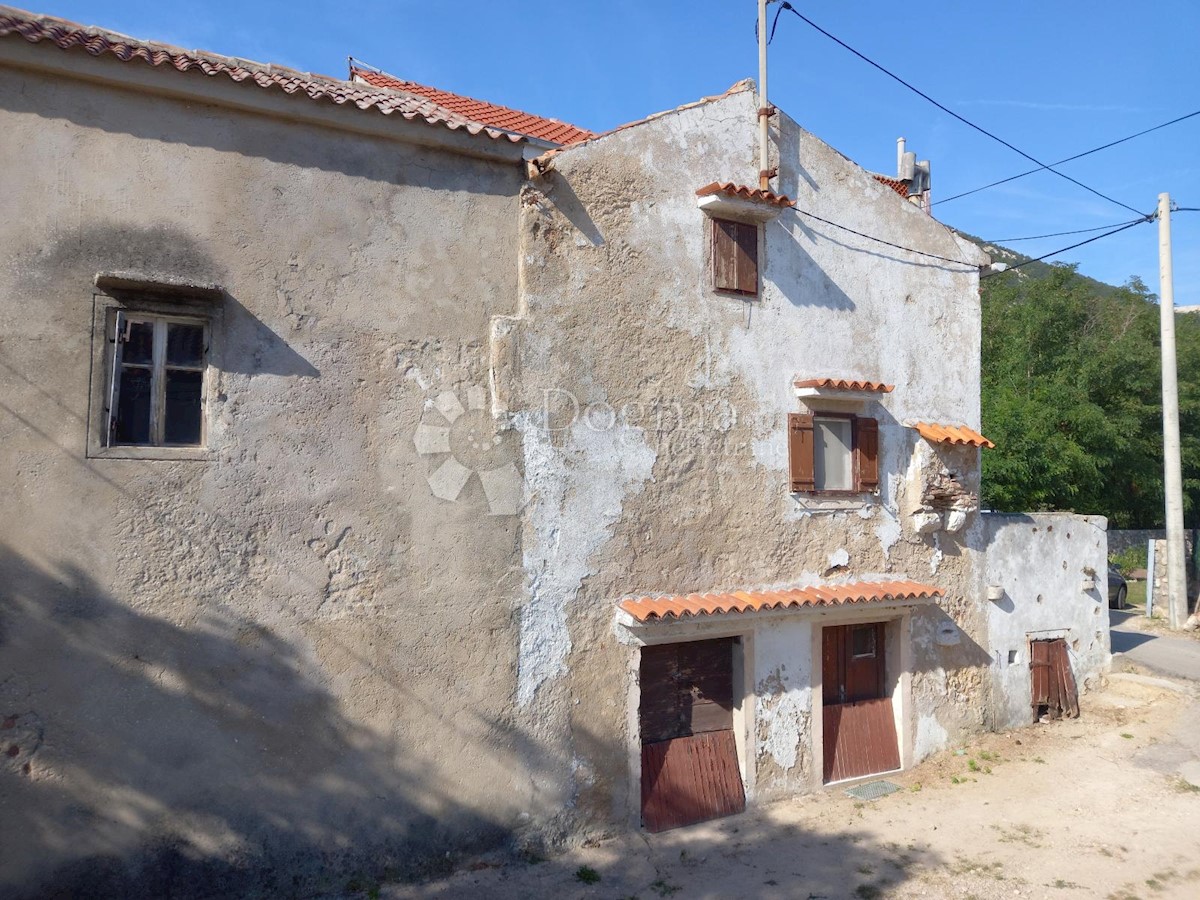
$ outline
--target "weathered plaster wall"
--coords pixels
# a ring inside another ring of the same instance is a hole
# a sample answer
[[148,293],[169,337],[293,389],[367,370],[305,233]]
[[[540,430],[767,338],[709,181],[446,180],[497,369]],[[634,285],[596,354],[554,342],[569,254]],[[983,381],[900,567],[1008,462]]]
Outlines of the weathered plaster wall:
[[[0,78],[0,151],[5,173],[0,230],[0,495],[0,710],[20,757],[0,775],[0,894],[79,890],[81,896],[238,893],[259,882],[274,896],[301,888],[317,873],[402,871],[461,846],[496,840],[537,812],[535,782],[552,800],[570,760],[530,741],[514,717],[518,599],[523,589],[517,516],[493,514],[479,476],[470,477],[455,503],[435,497],[428,480],[452,456],[473,473],[519,463],[515,436],[495,433],[485,399],[489,318],[515,309],[519,163],[470,159],[374,138],[7,69]],[[93,276],[100,270],[129,270],[219,283],[228,291],[212,341],[219,367],[211,415],[213,459],[184,462],[85,458],[92,356]],[[435,431],[422,448],[414,441],[422,422]]]
[[[555,154],[553,171],[525,188],[521,208],[522,318],[504,321],[504,348],[520,347],[497,382],[511,385],[511,422],[522,438],[527,476],[524,560],[533,593],[522,613],[519,700],[532,728],[548,737],[583,727],[630,739],[625,681],[637,651],[613,625],[614,601],[621,596],[901,576],[946,587],[946,601],[912,616],[916,674],[913,680],[926,752],[983,723],[989,685],[983,612],[974,591],[974,556],[983,541],[975,514],[959,534],[919,535],[901,515],[900,498],[918,439],[903,423],[910,418],[978,426],[978,253],[785,117],[781,124],[781,185],[804,208],[832,221],[969,263],[959,267],[892,251],[786,211],[764,229],[762,299],[744,302],[709,289],[708,220],[696,206],[695,189],[715,180],[756,181],[754,94],[743,89]],[[792,384],[797,376],[858,377],[896,383],[896,390],[864,410],[880,419],[883,486],[879,499],[814,509],[786,491],[786,413],[799,409]],[[810,783],[811,651],[803,636],[812,626],[799,620],[755,633],[756,739],[753,762],[760,791]],[[622,817],[631,769],[581,754],[574,811],[586,818]],[[963,631],[952,646],[935,640],[952,619]],[[977,485],[978,455],[972,450],[965,475]]]
[[[988,603],[988,635],[993,654],[992,666],[996,687],[993,704],[995,729],[1014,728],[1032,722],[1029,640],[1065,637],[1075,678],[1081,692],[1111,665],[1107,594],[1107,521],[1102,517],[1052,513],[1009,515],[989,514],[982,516],[987,540],[985,583],[1003,591],[999,599]],[[1085,590],[1087,581],[1094,585]]]

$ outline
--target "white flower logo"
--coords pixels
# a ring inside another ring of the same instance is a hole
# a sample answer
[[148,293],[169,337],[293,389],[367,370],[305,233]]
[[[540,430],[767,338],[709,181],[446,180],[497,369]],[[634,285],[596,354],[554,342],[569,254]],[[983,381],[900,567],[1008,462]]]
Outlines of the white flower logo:
[[466,407],[453,391],[443,391],[426,408],[435,410],[445,424],[434,424],[423,421],[417,426],[414,443],[418,454],[424,456],[450,454],[427,479],[434,496],[452,502],[457,501],[472,475],[478,474],[488,501],[489,514],[495,516],[517,515],[522,493],[522,479],[502,436],[496,435],[487,408],[485,388],[472,384],[466,389],[467,401]]

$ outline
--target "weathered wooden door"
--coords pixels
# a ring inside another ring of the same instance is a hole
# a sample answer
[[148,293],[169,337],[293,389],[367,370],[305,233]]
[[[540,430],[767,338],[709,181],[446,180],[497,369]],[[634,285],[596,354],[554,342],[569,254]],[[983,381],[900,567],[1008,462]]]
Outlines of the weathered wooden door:
[[643,647],[640,670],[641,695],[639,713],[642,744],[642,818],[645,829],[655,832],[737,813],[744,809],[745,799],[733,729],[733,638]]
[[824,627],[823,635],[822,671],[823,683],[823,775],[826,783],[899,769],[899,752],[891,699],[886,693],[885,623],[862,624]]
[[1061,639],[1035,640],[1030,643],[1031,693],[1031,702],[1035,722],[1044,715],[1052,719],[1063,717],[1073,718],[1079,716],[1078,694],[1065,640]]

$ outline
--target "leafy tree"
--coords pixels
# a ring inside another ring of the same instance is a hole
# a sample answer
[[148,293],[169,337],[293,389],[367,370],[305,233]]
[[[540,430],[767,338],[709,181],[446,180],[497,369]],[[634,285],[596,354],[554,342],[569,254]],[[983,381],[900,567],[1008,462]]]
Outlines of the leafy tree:
[[[1153,527],[1161,524],[1163,508],[1160,362],[1157,303],[1145,285],[1136,279],[1118,289],[1080,276],[1073,266],[1057,265],[1034,277],[1011,273],[982,282],[982,415],[984,431],[998,446],[983,455],[984,503],[1005,510],[1066,510],[1108,516],[1112,527]],[[1193,525],[1200,517],[1200,316],[1177,315],[1177,334],[1186,516]]]

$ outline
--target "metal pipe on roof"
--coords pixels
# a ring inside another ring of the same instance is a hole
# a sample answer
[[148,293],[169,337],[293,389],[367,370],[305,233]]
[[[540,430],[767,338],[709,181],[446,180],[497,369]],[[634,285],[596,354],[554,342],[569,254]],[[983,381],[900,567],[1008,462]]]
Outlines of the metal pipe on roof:
[[768,0],[758,0],[759,100],[758,118],[760,147],[759,152],[760,171],[759,176],[759,188],[764,191],[769,190],[770,175],[769,168],[769,125],[770,109],[767,90],[767,46],[768,42],[767,19],[767,10]]

